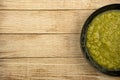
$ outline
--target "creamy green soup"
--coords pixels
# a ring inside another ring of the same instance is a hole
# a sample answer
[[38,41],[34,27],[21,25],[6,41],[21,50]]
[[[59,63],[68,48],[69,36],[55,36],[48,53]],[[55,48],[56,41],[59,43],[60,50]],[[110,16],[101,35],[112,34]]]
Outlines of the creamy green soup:
[[107,11],[98,15],[98,16],[93,19],[89,26],[87,33],[86,45],[89,52],[89,53],[94,60],[100,65],[108,69],[110,69],[115,70],[120,69],[120,11],[118,10],[109,10],[111,11]]

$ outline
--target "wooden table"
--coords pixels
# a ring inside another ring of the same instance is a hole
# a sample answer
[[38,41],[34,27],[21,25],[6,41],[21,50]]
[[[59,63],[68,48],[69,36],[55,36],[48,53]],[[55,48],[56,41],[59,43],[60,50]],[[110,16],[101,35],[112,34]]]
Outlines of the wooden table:
[[83,56],[83,55],[80,48],[80,34],[82,26],[87,18],[92,12],[101,7],[108,4],[115,3],[120,3],[120,0],[0,0],[0,80],[120,80],[120,78],[118,77],[113,77],[102,74],[92,67],[90,65]]

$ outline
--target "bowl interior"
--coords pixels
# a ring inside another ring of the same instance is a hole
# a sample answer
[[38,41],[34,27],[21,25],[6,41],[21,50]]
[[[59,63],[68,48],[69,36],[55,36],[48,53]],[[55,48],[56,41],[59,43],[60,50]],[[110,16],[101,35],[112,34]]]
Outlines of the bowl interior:
[[104,67],[103,67],[96,63],[90,55],[86,47],[86,35],[88,27],[91,22],[95,17],[103,12],[111,10],[120,10],[120,4],[112,4],[110,5],[105,6],[101,8],[100,8],[90,15],[86,21],[82,29],[80,40],[81,46],[81,48],[84,54],[87,59],[91,64],[92,66],[96,68],[103,73],[108,74],[106,75],[116,76],[120,76],[120,70],[110,70]]

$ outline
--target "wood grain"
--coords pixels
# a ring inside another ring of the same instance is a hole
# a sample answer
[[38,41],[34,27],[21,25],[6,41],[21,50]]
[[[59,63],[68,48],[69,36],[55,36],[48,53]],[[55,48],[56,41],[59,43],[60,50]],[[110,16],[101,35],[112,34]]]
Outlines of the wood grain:
[[0,33],[80,33],[82,27],[84,23],[87,18],[94,10],[79,10],[71,11],[73,10],[69,10],[67,11],[0,11]]
[[120,0],[0,0],[0,80],[120,80],[120,78],[118,77],[113,77],[105,75],[101,73],[95,69],[86,61],[80,48],[80,37],[81,29],[85,21],[90,14],[98,8],[99,8],[105,5],[116,3],[120,3]]
[[[28,58],[24,58],[22,59],[0,59],[0,65],[1,63],[0,70],[0,78],[3,80],[89,80],[119,80],[120,78],[103,75],[90,66],[85,60],[84,58],[32,58],[34,59]],[[82,64],[80,63],[83,62]]]
[[[0,78],[2,78],[6,80],[13,79],[17,80],[18,79],[28,79],[30,78],[34,80],[35,79],[42,79],[44,80],[44,78],[48,79],[52,78],[59,79],[72,77],[74,78],[76,76],[83,75],[94,74],[98,75],[97,74],[93,68],[89,67],[89,71],[88,72],[87,66],[89,66],[85,61],[84,59],[76,58],[67,58],[69,59],[65,58],[35,58],[31,59],[27,58],[28,59],[24,58],[22,59],[2,59],[0,63],[1,64],[3,65],[1,66],[0,67],[0,74],[1,72]],[[84,62],[84,64],[79,64],[79,62]]]
[[0,9],[95,9],[108,4],[119,3],[120,3],[120,1],[118,0],[0,0]]
[[8,34],[10,35],[6,34],[1,34],[0,37],[0,57],[2,58],[7,57],[5,58],[12,57],[81,57],[82,55],[80,47],[80,34],[25,34],[27,35],[23,34]]

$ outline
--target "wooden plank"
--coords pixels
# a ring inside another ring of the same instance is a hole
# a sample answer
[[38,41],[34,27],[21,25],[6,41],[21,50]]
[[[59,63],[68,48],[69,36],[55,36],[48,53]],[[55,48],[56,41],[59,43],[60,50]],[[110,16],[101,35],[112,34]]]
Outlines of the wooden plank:
[[89,80],[119,80],[120,78],[107,76],[100,73],[95,69],[88,64],[84,59],[78,58],[24,58],[20,59],[0,59],[0,65],[1,63],[0,70],[0,79],[5,80]]
[[84,23],[84,22],[87,18],[94,10],[77,10],[73,11],[69,10],[71,11],[0,11],[0,33],[80,33],[81,28]]
[[80,48],[80,40],[79,42],[80,35],[78,34],[37,34],[39,35],[35,34],[13,34],[15,35],[11,34],[1,34],[0,37],[0,58],[9,57],[81,57],[83,56]]
[[0,9],[95,9],[108,4],[119,3],[120,3],[120,1],[118,0],[0,0]]
[[55,78],[55,79],[63,76],[63,80],[65,75],[67,77],[69,77],[70,76],[74,78],[74,76],[86,75],[90,75],[93,74],[97,75],[97,74],[94,69],[91,68],[93,67],[86,68],[89,66],[83,58],[31,58],[33,59],[29,58],[23,58],[21,59],[1,59],[0,62],[1,66],[0,67],[0,74],[1,72],[0,78],[2,78],[6,80],[10,78],[11,79],[22,79],[26,80],[24,79],[28,78],[26,79],[30,78],[34,80],[34,78],[37,79],[49,78],[50,79],[49,77]]

